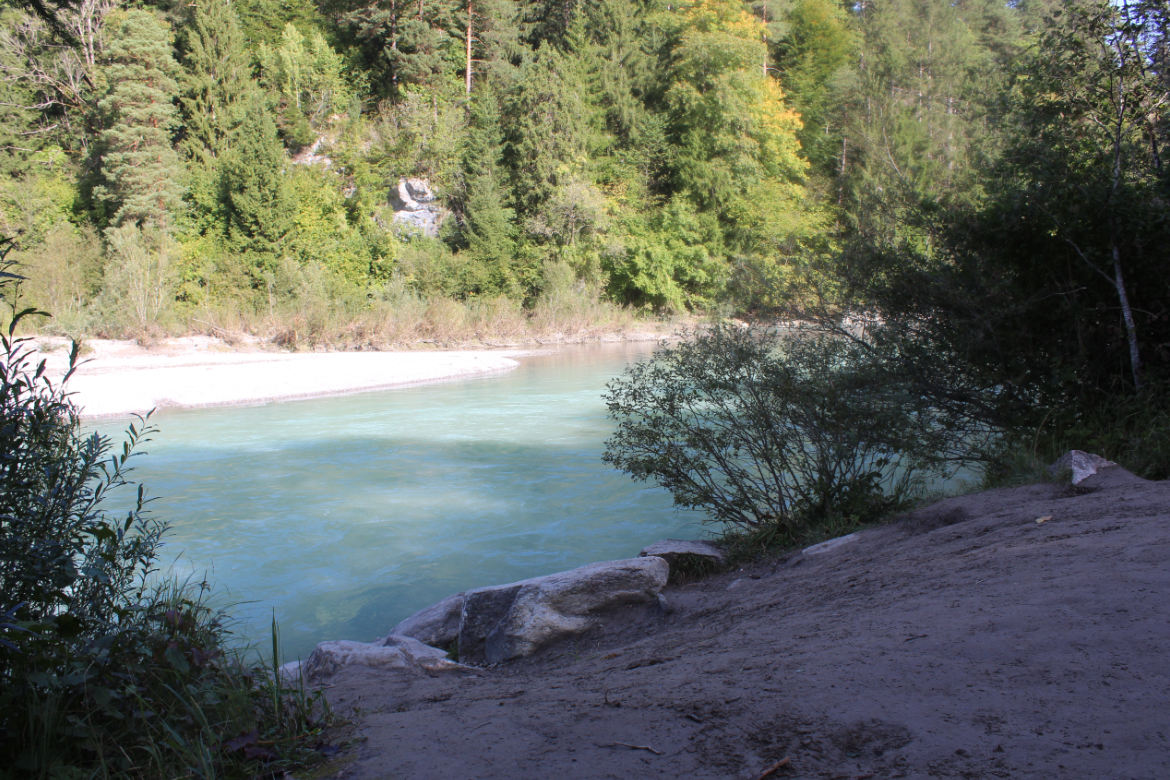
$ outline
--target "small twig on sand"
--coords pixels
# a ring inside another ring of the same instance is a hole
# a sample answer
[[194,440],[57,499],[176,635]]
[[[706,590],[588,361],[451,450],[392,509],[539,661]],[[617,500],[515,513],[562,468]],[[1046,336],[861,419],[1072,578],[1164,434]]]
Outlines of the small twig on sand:
[[786,757],[781,759],[771,766],[755,779],[758,780],[764,780],[773,774],[782,767],[790,763],[790,757]]
[[662,753],[649,746],[642,746],[619,742],[612,742],[614,743],[602,744],[598,744],[597,747],[615,747],[619,746],[637,750],[643,750],[659,756],[663,755]]

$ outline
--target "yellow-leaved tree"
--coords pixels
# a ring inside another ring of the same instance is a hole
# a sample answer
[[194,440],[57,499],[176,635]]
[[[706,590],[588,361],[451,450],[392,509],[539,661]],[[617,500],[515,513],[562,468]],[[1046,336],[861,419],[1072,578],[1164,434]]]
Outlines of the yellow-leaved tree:
[[719,220],[730,253],[738,259],[729,270],[732,285],[740,278],[743,289],[762,290],[773,304],[786,295],[779,288],[791,288],[793,269],[804,267],[811,242],[824,235],[826,214],[806,193],[805,178],[808,167],[797,136],[802,126],[800,115],[786,106],[783,93],[768,64],[763,22],[743,10],[739,0],[696,0],[675,17],[671,86],[667,94],[671,131],[678,150],[674,172],[676,197],[685,197],[701,212]]

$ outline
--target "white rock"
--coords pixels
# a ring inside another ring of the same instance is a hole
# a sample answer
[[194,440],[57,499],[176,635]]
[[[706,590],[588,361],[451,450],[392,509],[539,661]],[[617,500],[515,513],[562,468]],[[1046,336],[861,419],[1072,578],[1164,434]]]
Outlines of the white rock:
[[464,597],[462,592],[417,612],[399,623],[390,632],[392,636],[412,637],[428,645],[439,648],[446,648],[459,637]]
[[459,641],[460,661],[496,663],[529,655],[552,642],[582,633],[598,623],[601,611],[626,604],[654,602],[669,578],[669,565],[663,558],[648,557],[591,564],[569,571],[504,585],[468,591],[465,596]]
[[1076,486],[1086,479],[1098,473],[1100,469],[1118,465],[1097,455],[1078,450],[1070,450],[1048,468],[1055,477],[1065,470],[1071,471],[1071,483]]
[[856,541],[857,537],[857,533],[847,535],[830,540],[803,549],[803,554],[808,555],[816,555],[829,552],[851,542]]
[[305,677],[330,676],[346,666],[359,665],[385,671],[399,671],[411,673],[453,671],[466,668],[449,660],[443,651],[428,646],[413,638],[391,636],[377,643],[365,643],[347,640],[333,641],[320,643],[300,669]]

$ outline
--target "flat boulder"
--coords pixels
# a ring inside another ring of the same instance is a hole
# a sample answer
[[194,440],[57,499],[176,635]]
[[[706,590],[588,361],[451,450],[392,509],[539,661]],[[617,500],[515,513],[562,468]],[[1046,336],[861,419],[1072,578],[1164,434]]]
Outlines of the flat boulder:
[[417,674],[460,670],[466,668],[448,659],[443,651],[430,647],[411,637],[390,636],[373,644],[346,640],[324,642],[319,644],[307,660],[295,671],[307,678],[330,676],[347,666],[360,665],[379,670]]
[[459,638],[464,599],[464,593],[459,593],[417,612],[396,625],[390,632],[392,636],[411,637],[429,646],[445,649]]
[[641,550],[640,557],[658,557],[664,559],[670,566],[672,572],[676,572],[687,561],[697,561],[703,564],[716,568],[723,566],[725,562],[724,552],[717,546],[709,542],[694,540],[686,540],[666,539],[657,542]]
[[659,593],[668,581],[670,567],[666,560],[656,556],[590,564],[573,570],[508,584],[469,591],[465,594],[459,640],[460,661],[496,663],[530,655],[553,642],[583,633],[598,623],[604,611],[623,605],[656,602]]

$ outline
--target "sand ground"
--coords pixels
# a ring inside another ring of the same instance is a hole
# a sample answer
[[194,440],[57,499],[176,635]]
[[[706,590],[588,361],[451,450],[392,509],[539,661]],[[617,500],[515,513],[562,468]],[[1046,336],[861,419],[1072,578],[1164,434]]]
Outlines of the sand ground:
[[1043,484],[947,499],[816,556],[799,553],[666,590],[673,613],[649,606],[623,609],[578,641],[553,646],[535,657],[469,673],[419,678],[349,666],[325,682],[328,699],[355,724],[333,739],[353,741],[328,776],[356,780],[391,778],[532,778],[797,778],[847,780],[890,778],[983,778],[1163,780],[1170,770],[1170,482],[1144,482],[1115,467],[1078,486]]
[[[81,364],[68,384],[85,419],[142,414],[156,408],[256,404],[272,401],[365,391],[507,371],[519,365],[517,358],[534,350],[491,350],[297,353],[265,351],[257,344],[231,345],[211,337],[185,337],[145,348],[128,341],[87,340]],[[51,375],[60,377],[67,366],[69,347],[63,339],[36,339]]]

